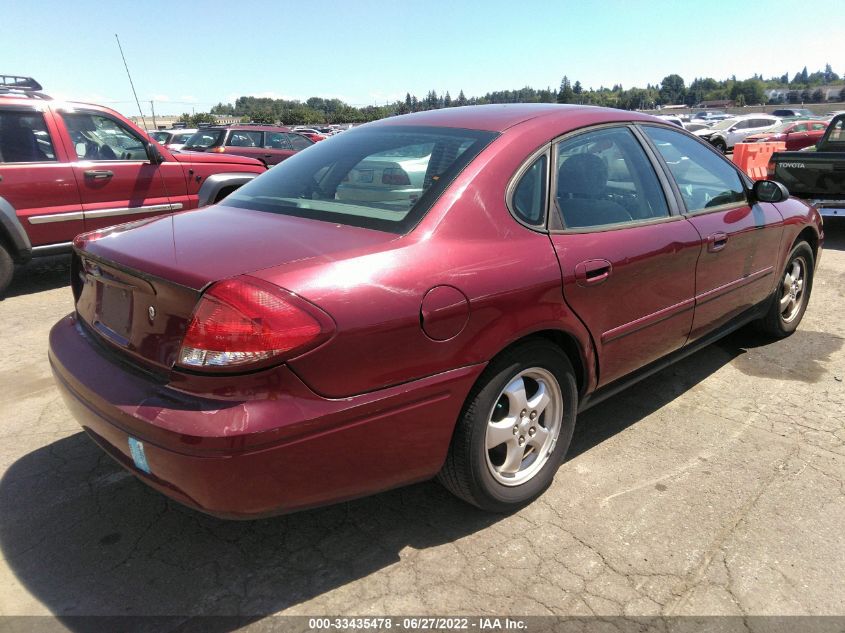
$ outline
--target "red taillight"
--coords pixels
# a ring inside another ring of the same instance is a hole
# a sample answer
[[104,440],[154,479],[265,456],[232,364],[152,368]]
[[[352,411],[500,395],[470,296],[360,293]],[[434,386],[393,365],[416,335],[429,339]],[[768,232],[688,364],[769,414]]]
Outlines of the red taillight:
[[382,184],[393,185],[411,185],[408,174],[402,168],[387,168],[383,170],[382,180]]
[[333,326],[331,319],[316,307],[285,290],[255,278],[242,276],[214,284],[201,298],[194,311],[182,343],[178,364],[190,369],[223,370],[251,365],[265,365],[298,355],[324,341],[331,333]]
[[225,147],[221,146],[217,146],[219,147],[214,147],[209,150],[210,152],[219,153],[225,153]]
[[768,179],[772,179],[774,177],[775,173],[775,168],[776,166],[774,161],[770,160],[767,164],[767,177]]

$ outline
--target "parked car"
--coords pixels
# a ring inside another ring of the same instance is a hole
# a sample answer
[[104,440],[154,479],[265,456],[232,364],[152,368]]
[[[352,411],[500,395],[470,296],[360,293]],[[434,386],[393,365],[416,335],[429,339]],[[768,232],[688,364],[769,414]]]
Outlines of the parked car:
[[220,153],[245,156],[259,160],[267,166],[275,165],[285,160],[296,153],[313,145],[313,141],[299,134],[293,133],[286,127],[251,125],[235,125],[226,127],[220,126],[212,126],[199,130],[187,140],[183,148],[186,151]]
[[203,206],[217,201],[266,169],[256,161],[234,156],[205,156],[176,154],[150,140],[149,136],[124,117],[111,109],[91,104],[57,102],[42,93],[40,84],[31,78],[3,76],[0,85],[0,296],[11,281],[15,263],[24,263],[34,256],[49,255],[70,251],[73,238],[78,234],[129,220]]
[[149,136],[172,151],[178,151],[182,149],[189,138],[198,131],[197,129],[179,128],[181,129],[160,130],[149,132]]
[[781,118],[814,118],[816,115],[811,110],[804,108],[783,108],[774,110],[770,115]]
[[709,122],[715,122],[731,118],[731,116],[722,111],[714,110],[705,110],[694,113],[691,118],[693,120],[697,120]]
[[657,116],[665,121],[673,124],[681,128],[685,128],[685,124],[679,116],[675,115],[655,115]]
[[710,143],[717,149],[723,153],[733,149],[734,145],[739,142],[743,142],[746,137],[755,134],[768,131],[783,122],[779,118],[763,114],[751,114],[723,120],[715,123],[707,129],[697,130],[694,134]]
[[[181,502],[214,515],[245,518],[285,512],[351,498],[437,476],[457,496],[488,511],[510,511],[535,498],[549,485],[570,444],[577,413],[750,321],[776,339],[794,332],[806,308],[823,239],[819,214],[770,180],[753,183],[710,146],[659,118],[621,110],[548,104],[514,104],[437,110],[384,119],[338,135],[283,162],[213,207],[80,236],[75,242],[72,284],[75,311],[55,325],[50,334],[50,359],[61,393],[86,432],[109,454],[148,485]],[[387,161],[407,164],[411,183],[422,177],[420,196],[396,198],[389,182],[356,198],[338,195],[364,165]]]
[[318,142],[326,139],[329,135],[323,132],[316,129],[310,128],[295,127],[292,131],[305,137],[314,142]]
[[748,143],[759,142],[782,142],[786,144],[786,150],[798,150],[816,144],[822,137],[829,122],[816,120],[792,120],[785,121],[763,133],[753,134],[745,138],[744,142]]
[[709,128],[710,124],[701,120],[693,120],[684,124],[684,128],[688,131],[693,132],[700,130]]
[[845,112],[832,119],[822,137],[816,144],[798,151],[774,152],[768,166],[769,177],[785,185],[796,196],[804,199],[817,208],[822,216],[837,217],[845,216]]

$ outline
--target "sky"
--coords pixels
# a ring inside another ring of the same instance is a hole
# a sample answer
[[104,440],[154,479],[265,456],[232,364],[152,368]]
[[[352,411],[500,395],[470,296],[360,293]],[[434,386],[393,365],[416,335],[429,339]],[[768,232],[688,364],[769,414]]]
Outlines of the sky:
[[469,97],[504,89],[559,87],[563,74],[587,88],[620,84],[626,88],[659,83],[667,74],[678,73],[688,85],[696,76],[716,78],[793,75],[805,66],[812,72],[830,62],[835,72],[845,76],[845,39],[813,34],[813,30],[799,29],[795,39],[785,37],[797,11],[792,0],[741,1],[533,0],[442,1],[434,0],[267,2],[139,1],[34,0],[4,3],[0,25],[0,72],[35,77],[52,97],[101,103],[130,116],[139,114],[114,35],[118,33],[145,116],[153,100],[157,115],[207,111],[212,105],[246,95],[305,100],[310,97],[339,98],[354,106],[381,104],[404,98],[406,91],[423,98],[430,89],[456,97],[461,89]]

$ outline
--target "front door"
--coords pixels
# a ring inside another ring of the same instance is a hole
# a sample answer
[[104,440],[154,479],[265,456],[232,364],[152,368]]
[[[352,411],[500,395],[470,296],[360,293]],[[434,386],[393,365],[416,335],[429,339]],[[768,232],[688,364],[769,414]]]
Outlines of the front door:
[[671,212],[666,193],[668,180],[659,178],[639,141],[628,127],[621,126],[588,131],[560,141],[556,147],[557,170],[555,203],[565,228],[550,233],[561,266],[564,296],[567,302],[589,329],[596,347],[600,370],[599,387],[683,346],[688,337],[693,319],[696,263],[701,249],[701,240],[693,226],[681,216]]
[[85,229],[89,231],[182,208],[186,193],[185,177],[181,165],[173,161],[155,164],[149,160],[144,139],[116,119],[102,113],[75,110],[71,112],[60,112],[71,144],[70,151],[75,153],[74,172],[79,187],[85,218]]
[[779,253],[783,222],[782,217],[773,205],[765,203],[750,204],[743,180],[733,164],[708,147],[684,134],[658,126],[642,126],[643,130],[652,141],[678,186],[688,220],[698,232],[704,244],[696,272],[696,309],[690,340],[694,340],[726,323],[743,312],[765,300],[774,291],[775,275],[772,253]]

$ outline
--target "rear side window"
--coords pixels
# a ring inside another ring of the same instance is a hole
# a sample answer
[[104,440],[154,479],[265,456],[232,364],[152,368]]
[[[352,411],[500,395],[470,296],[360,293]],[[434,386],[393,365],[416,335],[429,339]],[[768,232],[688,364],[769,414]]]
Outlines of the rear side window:
[[263,133],[258,131],[238,131],[236,130],[231,132],[226,142],[226,146],[245,147],[263,147]]
[[271,149],[290,149],[290,148],[287,142],[287,135],[279,132],[267,132],[265,135],[265,147]]
[[529,225],[537,226],[544,225],[545,217],[547,157],[543,154],[534,162],[522,176],[514,189],[511,202],[513,211],[517,218]]
[[813,123],[812,126],[812,130],[815,131],[825,130],[827,126],[827,124],[823,123]]
[[651,164],[630,130],[626,128],[613,128],[584,133],[561,142],[558,147],[557,203],[566,228],[604,227],[610,225],[658,219],[670,216],[668,206],[662,188]]
[[804,132],[808,131],[808,125],[805,123],[801,124],[799,124],[794,127],[792,131],[795,132]]
[[726,159],[684,134],[669,129],[649,126],[643,126],[643,130],[651,138],[667,165],[678,186],[688,212],[695,212],[725,205],[733,205],[747,202],[744,186],[737,172]]
[[0,111],[0,163],[15,163],[52,161],[56,160],[52,141],[46,127],[43,114],[39,112],[21,111]]
[[347,132],[329,142],[318,143],[286,160],[265,174],[241,187],[227,198],[227,205],[231,206],[380,230],[401,234],[412,229],[463,168],[497,135],[492,132],[451,128],[384,125]]

